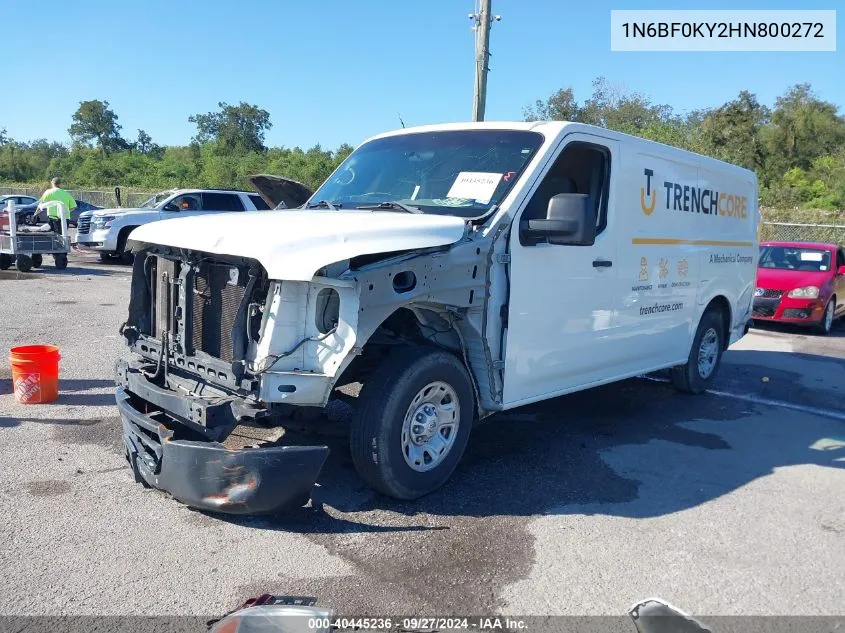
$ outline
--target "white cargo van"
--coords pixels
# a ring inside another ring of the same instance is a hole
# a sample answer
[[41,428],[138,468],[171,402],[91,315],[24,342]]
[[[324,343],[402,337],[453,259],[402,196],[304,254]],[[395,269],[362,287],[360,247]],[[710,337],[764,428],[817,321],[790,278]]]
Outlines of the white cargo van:
[[359,473],[375,490],[399,499],[419,498],[445,484],[463,455],[473,425],[496,412],[669,367],[677,388],[697,394],[711,385],[724,350],[748,331],[756,270],[758,209],[756,177],[750,171],[685,151],[600,128],[566,122],[486,123],[417,127],[377,136],[360,145],[299,209],[169,220],[137,228],[129,238],[136,252],[128,319],[121,329],[135,356],[117,367],[117,399],[123,422],[126,454],[137,480],[167,491],[188,505],[236,513],[260,513],[306,502],[329,451],[326,446],[286,445],[284,440],[252,448],[229,448],[226,438],[238,424],[281,425],[292,408],[324,406],[340,386],[362,382],[350,431],[350,450]]

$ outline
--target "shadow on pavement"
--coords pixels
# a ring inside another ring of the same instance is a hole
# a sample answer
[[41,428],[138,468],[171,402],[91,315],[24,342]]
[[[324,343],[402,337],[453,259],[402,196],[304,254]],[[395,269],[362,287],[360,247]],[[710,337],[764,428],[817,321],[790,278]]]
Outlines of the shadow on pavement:
[[822,341],[828,338],[845,338],[845,319],[841,318],[834,322],[831,332],[826,335],[821,334],[813,330],[811,327],[770,321],[755,321],[751,332],[756,331],[762,333],[770,332],[811,337]]
[[[94,394],[80,392],[96,389],[113,388],[115,384],[113,380],[96,379],[70,379],[60,378],[59,387],[60,391],[57,400],[49,403],[29,405],[25,406],[33,407],[40,412],[49,411],[49,407],[60,405],[87,406],[109,406],[115,403],[114,392]],[[86,427],[102,422],[101,418],[81,419],[72,419],[64,417],[15,417],[0,413],[0,428],[10,428],[15,427],[25,422],[63,426],[75,426]],[[0,378],[0,394],[12,395],[13,391],[12,379]]]
[[67,269],[61,271],[53,269],[51,270],[47,267],[38,270],[42,272],[57,276],[63,276],[68,275],[97,277],[117,275],[126,275],[132,272],[130,267],[116,267],[105,265],[99,266],[94,261],[85,267],[72,265],[69,265]]
[[87,276],[96,277],[109,276],[121,274],[126,275],[131,273],[131,268],[126,267],[122,268],[112,267],[105,265],[101,268],[93,267],[82,267],[70,265],[65,270],[57,270],[50,263],[26,273],[20,272],[13,268],[4,271],[0,271],[0,280],[19,281],[26,281],[47,278],[58,279],[69,276]]
[[785,402],[809,407],[830,409],[834,411],[845,413],[845,362],[837,357],[796,352],[745,350],[731,350],[725,356],[714,389]]
[[[596,513],[641,518],[659,516],[685,510],[727,494],[781,467],[808,464],[844,468],[845,450],[818,451],[811,447],[836,428],[842,423],[769,407],[755,412],[752,404],[713,395],[691,396],[677,393],[668,385],[635,379],[577,393],[496,415],[489,422],[473,430],[469,446],[451,481],[442,489],[414,502],[400,502],[372,492],[355,472],[345,438],[310,438],[329,445],[332,451],[312,495],[313,508],[298,509],[281,518],[261,521],[262,528],[321,533],[368,531],[366,520],[376,517],[381,529],[408,516],[426,516],[436,523],[456,517],[526,516],[569,513],[571,508],[593,507]],[[657,494],[641,490],[641,472],[660,473],[667,485]],[[754,371],[754,366],[767,363],[754,356],[765,352],[744,352],[742,371]],[[337,521],[324,507],[345,513],[359,513],[364,522]],[[629,462],[623,467],[612,467],[604,457],[621,451]],[[781,399],[784,395],[782,382],[796,382],[786,371],[774,376]],[[245,521],[236,517],[222,517],[235,522]],[[643,463],[637,461],[638,451],[643,453]]]
[[[676,393],[668,384],[632,379],[501,413],[474,429],[466,452],[450,482],[440,490],[414,502],[400,502],[374,493],[356,473],[343,433],[317,437],[295,434],[301,443],[327,443],[332,451],[313,491],[311,507],[295,509],[277,518],[213,516],[246,526],[314,534],[448,530],[458,517],[525,517],[547,514],[583,513],[586,506],[596,513],[633,517],[655,517],[688,509],[727,494],[781,467],[808,464],[844,468],[843,449],[813,449],[820,440],[845,433],[842,423],[834,420],[713,395],[692,396]],[[716,388],[823,406],[839,403],[831,389],[813,389],[813,372],[844,372],[841,362],[808,354],[740,350],[729,352]],[[121,425],[116,417],[85,420],[0,417],[0,427],[12,427],[27,421],[56,425],[55,439],[63,443],[100,445],[121,452]],[[59,403],[92,406],[113,404],[113,394],[88,394],[83,391],[112,386],[109,380],[63,380]],[[342,428],[349,409],[333,406],[329,425]],[[659,476],[666,481],[662,490],[641,486],[644,479]],[[11,391],[11,380],[1,380],[0,391]],[[770,378],[766,384],[759,381],[760,372]],[[407,517],[421,517],[409,526]]]

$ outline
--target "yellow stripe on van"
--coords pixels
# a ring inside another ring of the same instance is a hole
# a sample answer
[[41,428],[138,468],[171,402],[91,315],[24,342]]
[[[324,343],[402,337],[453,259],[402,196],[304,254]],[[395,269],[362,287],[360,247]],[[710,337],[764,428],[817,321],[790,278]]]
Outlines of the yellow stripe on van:
[[747,241],[728,241],[706,240],[690,240],[666,238],[632,238],[632,244],[647,245],[690,245],[713,246],[738,247],[753,247],[753,242]]

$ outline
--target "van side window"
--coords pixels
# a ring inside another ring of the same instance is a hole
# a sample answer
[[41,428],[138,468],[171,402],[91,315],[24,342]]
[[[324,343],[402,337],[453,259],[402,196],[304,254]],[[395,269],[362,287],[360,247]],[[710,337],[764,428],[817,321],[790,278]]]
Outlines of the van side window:
[[841,248],[837,248],[837,253],[836,272],[840,267],[845,266],[845,249]]
[[606,147],[578,141],[566,145],[532,197],[522,215],[523,220],[545,218],[550,198],[561,193],[573,193],[588,194],[596,212],[597,224],[597,236],[607,227],[607,203],[610,169],[610,152]]

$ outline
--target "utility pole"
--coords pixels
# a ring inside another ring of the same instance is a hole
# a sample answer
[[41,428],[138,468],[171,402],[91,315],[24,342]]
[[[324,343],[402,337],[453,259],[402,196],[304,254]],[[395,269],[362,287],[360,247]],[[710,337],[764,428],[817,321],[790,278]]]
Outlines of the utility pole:
[[473,14],[469,14],[469,18],[475,22],[473,29],[475,33],[475,59],[476,65],[473,104],[473,121],[483,121],[486,107],[487,79],[489,68],[489,42],[490,28],[493,20],[500,21],[501,17],[492,15],[491,0],[479,0],[478,10]]

